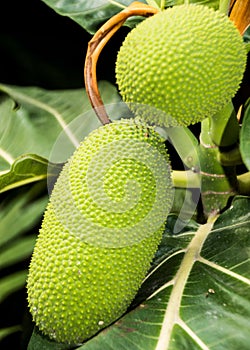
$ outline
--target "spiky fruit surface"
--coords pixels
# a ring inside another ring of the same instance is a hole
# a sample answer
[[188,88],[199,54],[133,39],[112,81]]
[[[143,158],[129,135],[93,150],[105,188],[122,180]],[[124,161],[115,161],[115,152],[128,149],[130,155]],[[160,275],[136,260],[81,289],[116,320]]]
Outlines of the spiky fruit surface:
[[168,157],[162,139],[152,129],[134,120],[121,120],[101,127],[93,132],[84,140],[64,167],[54,187],[44,218],[31,261],[27,283],[29,307],[35,321],[40,330],[51,338],[60,342],[79,343],[92,336],[124,313],[135,295],[149,267],[162,235],[165,220],[172,201],[172,189]]
[[181,5],[170,8],[144,20],[128,34],[118,54],[116,65],[117,82],[122,96],[125,101],[131,104],[131,109],[149,121],[157,124],[166,126],[178,124],[183,125],[189,125],[200,121],[207,117],[211,116],[221,109],[235,94],[242,79],[246,63],[246,51],[241,37],[237,29],[229,18],[217,11],[201,5]]

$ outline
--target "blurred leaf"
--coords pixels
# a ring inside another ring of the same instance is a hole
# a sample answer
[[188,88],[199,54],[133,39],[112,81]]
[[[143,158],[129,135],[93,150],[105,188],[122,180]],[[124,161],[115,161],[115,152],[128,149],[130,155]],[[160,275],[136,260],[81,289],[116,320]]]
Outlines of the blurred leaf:
[[[2,97],[0,107],[1,116],[0,123],[0,138],[1,142],[0,155],[0,170],[4,171],[8,169],[15,159],[21,155],[29,153],[38,155],[45,158],[49,158],[51,150],[59,135],[63,132],[73,150],[86,135],[84,128],[81,129],[81,133],[73,134],[78,130],[71,130],[69,124],[77,118],[82,117],[81,121],[86,118],[88,122],[92,122],[97,128],[100,124],[92,110],[88,98],[84,89],[50,91],[35,87],[20,87],[4,85],[0,85],[0,91],[5,92],[10,98]],[[100,82],[99,86],[101,94],[105,104],[114,104],[109,112],[117,116],[116,105],[120,102],[120,98],[115,87],[107,82]],[[87,117],[89,113],[94,120],[87,118]],[[88,128],[88,124],[84,126]]]
[[16,326],[7,327],[7,328],[0,329],[0,341],[7,336],[8,336],[16,332],[21,331],[21,327],[20,325],[16,325]]
[[[250,198],[242,197],[236,197],[229,209],[219,216],[215,223],[211,221],[204,225],[199,225],[192,223],[178,234],[172,234],[173,228],[178,217],[171,214],[168,219],[167,231],[157,256],[157,264],[150,272],[146,278],[136,298],[138,306],[112,325],[101,332],[78,348],[86,350],[108,350],[125,349],[134,350],[145,349],[150,350],[169,349],[173,350],[188,349],[234,349],[249,350],[250,306],[249,281],[250,273],[249,253],[250,241]],[[35,346],[33,337],[31,338],[29,350],[42,349],[47,340],[43,342],[41,335],[39,347]],[[57,349],[55,345],[49,349]]]
[[250,50],[250,24],[244,33],[243,38],[243,39],[246,45],[246,49],[249,54]]
[[250,26],[248,26],[248,27],[244,33],[243,36],[243,40],[246,44],[250,43]]
[[16,240],[9,246],[1,251],[0,260],[0,266],[1,268],[5,268],[7,266],[14,264],[27,258],[30,257],[33,251],[36,239],[36,235],[29,235],[31,236],[23,237],[21,238]]
[[[34,87],[20,87],[0,85],[0,89],[7,94],[0,97],[0,193],[25,184],[49,178],[55,178],[61,170],[61,166],[53,163],[63,163],[69,158],[82,140],[93,130],[101,125],[93,110],[83,89],[59,91],[49,91]],[[116,88],[108,82],[100,82],[99,86],[101,95],[104,101],[107,112],[112,120],[127,116],[129,110],[121,100]],[[48,170],[48,160],[50,161]]]
[[41,217],[45,209],[48,200],[47,196],[30,201],[31,196],[33,192],[33,189],[26,193],[22,193],[11,200],[7,200],[7,199],[0,204],[0,250],[8,243],[15,242],[16,238],[33,227],[38,221]]
[[[41,197],[41,186],[34,185],[31,189],[27,191],[27,188],[17,193],[19,195],[6,197],[0,204],[0,269],[2,269],[25,259],[31,255],[35,243],[36,235],[23,235],[36,225],[41,218],[48,200],[47,196]],[[10,294],[24,287],[26,281],[27,271],[19,271],[0,278],[0,302]]]
[[[210,7],[211,7],[217,10],[219,7],[220,0],[189,0],[189,3],[192,4],[204,5]],[[186,1],[184,0],[173,0],[172,3],[174,3],[174,5],[178,5],[186,3]],[[169,2],[169,6],[171,5],[170,2],[172,1],[169,1],[167,0],[167,5]]]
[[244,163],[248,169],[249,171],[250,169],[250,136],[249,138],[250,132],[250,100],[249,100],[244,113],[244,117],[243,119],[242,126],[240,134],[240,149],[242,158]]
[[0,174],[0,193],[4,192],[11,189],[48,178],[56,178],[61,170],[62,166],[58,164],[54,164],[50,163],[49,165],[47,160],[39,156],[31,154],[26,154],[19,157],[13,162],[9,171]]
[[[132,0],[124,0],[120,1],[106,0],[97,0],[91,1],[79,0],[75,1],[69,0],[41,0],[44,2],[59,14],[65,16],[69,17],[80,25],[91,34],[94,34],[100,26],[110,18],[135,1]],[[218,9],[219,0],[191,0],[190,3],[196,3],[210,6]],[[166,0],[166,7],[182,4],[184,3],[184,0]],[[126,25],[132,28],[139,22],[134,20],[136,19],[134,17],[126,21],[125,25]],[[140,3],[147,3],[147,1],[141,0]],[[160,5],[160,1],[153,1],[159,5]],[[142,17],[138,18],[139,21],[142,20]]]
[[7,296],[16,291],[24,287],[24,286],[26,282],[27,275],[27,271],[25,270],[21,271],[19,271],[17,272],[0,279],[0,302],[2,302]]

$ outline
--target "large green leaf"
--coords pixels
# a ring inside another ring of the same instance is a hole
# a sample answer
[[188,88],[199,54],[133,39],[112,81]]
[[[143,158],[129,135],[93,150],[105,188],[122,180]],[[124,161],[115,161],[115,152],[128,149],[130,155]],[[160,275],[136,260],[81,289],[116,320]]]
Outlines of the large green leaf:
[[[65,162],[73,152],[80,142],[89,132],[98,127],[100,123],[91,108],[88,98],[84,89],[52,91],[34,87],[21,87],[0,85],[0,91],[5,93],[0,99],[0,192],[32,182],[41,180],[49,176],[56,176],[60,168],[51,164],[47,170],[47,159],[59,163]],[[121,101],[116,88],[108,82],[99,82],[100,92],[106,106],[108,112],[111,119],[117,119],[123,115],[124,105]]]
[[37,192],[35,188],[30,188],[32,189],[25,193],[22,192],[18,195],[11,199],[7,198],[0,203],[0,252],[10,245],[14,242],[16,242],[16,239],[36,225],[38,221],[41,217],[47,204],[48,199],[47,196],[33,200],[33,194]]
[[0,302],[1,302],[8,296],[18,290],[24,287],[27,277],[27,270],[21,270],[23,271],[19,271],[7,276],[0,279]]
[[[54,10],[61,15],[69,17],[82,26],[84,29],[93,34],[98,28],[102,24],[117,13],[127,6],[131,4],[134,0],[111,1],[113,0],[79,0],[75,1],[67,0],[41,0],[43,1]],[[145,3],[147,1],[140,1]]]
[[44,179],[52,180],[57,177],[62,167],[60,164],[55,164],[49,163],[46,159],[36,155],[30,154],[26,154],[19,157],[13,162],[9,171],[3,172],[0,176],[0,193],[4,192],[8,190],[28,184],[33,182],[40,181]]
[[[68,0],[41,0],[43,1],[54,10],[61,15],[70,17],[73,20],[82,26],[86,30],[91,33],[94,34],[99,27],[106,21],[124,8],[131,4],[134,0],[124,0],[120,1],[106,0],[74,0],[76,1]],[[207,5],[218,9],[219,0],[191,0],[190,3],[195,3]],[[186,1],[182,0],[166,0],[165,7],[170,6],[182,4]],[[126,25],[132,27],[139,22],[131,20],[126,21]],[[148,1],[149,4],[157,6],[160,6],[161,0],[155,1]],[[144,0],[141,0],[142,3],[148,3]]]
[[244,117],[240,134],[240,149],[242,158],[246,166],[250,171],[250,136],[249,138],[250,132],[250,100],[249,100],[244,113]]
[[[168,219],[167,229],[151,270],[144,282],[133,304],[132,310],[119,320],[78,348],[86,350],[107,350],[126,349],[135,350],[200,349],[205,350],[234,349],[249,350],[250,304],[250,295],[249,291],[250,281],[250,199],[245,197],[236,197],[229,209],[219,216],[215,222],[212,218],[207,224],[201,225],[191,222],[183,231],[176,235],[172,233],[177,217],[171,214]],[[30,349],[41,349],[35,344],[38,337],[32,337],[30,343]],[[50,344],[50,349],[57,349],[56,344]],[[41,346],[41,334],[37,345]]]
[[1,252],[0,260],[0,264],[1,268],[4,268],[8,266],[16,263],[26,259],[26,258],[30,257],[33,251],[36,239],[36,235],[31,235],[26,237],[22,237],[14,241],[10,246],[10,247],[5,248],[3,252]]
[[34,231],[34,234],[26,234],[30,229],[34,228],[41,218],[48,200],[47,196],[40,197],[41,187],[34,185],[30,190],[24,189],[15,195],[7,197],[1,201],[0,206],[0,271],[2,276],[0,279],[0,302],[10,294],[19,289],[24,287],[26,279],[27,271],[23,270],[6,275],[7,272],[5,268],[22,261],[30,257],[34,247],[37,232]]
[[[0,170],[6,170],[19,155],[30,153],[44,157],[48,159],[52,148],[59,135],[64,130],[65,137],[75,148],[86,135],[85,129],[91,121],[90,120],[89,113],[93,119],[94,128],[100,124],[92,111],[88,98],[84,89],[50,91],[35,87],[18,87],[14,86],[0,85],[0,91],[5,92],[10,98],[3,97],[0,106],[1,110],[0,129],[1,133],[0,166]],[[100,82],[99,86],[101,94],[105,104],[117,104],[120,100],[116,88],[107,82]],[[81,130],[81,133],[75,134],[76,130],[71,129],[70,123],[81,116],[81,123],[86,118],[87,122]],[[115,107],[110,112],[115,112]]]
[[67,350],[71,348],[69,345],[61,343],[56,343],[55,341],[51,340],[43,335],[38,329],[39,328],[35,327],[34,328],[32,335],[32,341],[29,342],[27,350]]

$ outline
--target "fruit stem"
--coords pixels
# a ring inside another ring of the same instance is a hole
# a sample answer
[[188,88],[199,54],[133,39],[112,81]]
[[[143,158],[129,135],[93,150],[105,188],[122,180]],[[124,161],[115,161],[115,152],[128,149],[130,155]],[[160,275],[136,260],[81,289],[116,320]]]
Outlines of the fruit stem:
[[164,10],[166,5],[166,1],[165,0],[161,0],[161,3],[160,6],[162,12]]
[[96,73],[96,67],[99,56],[102,50],[110,39],[129,17],[134,16],[141,16],[148,17],[153,15],[159,12],[159,10],[153,7],[136,1],[114,16],[109,19],[95,34],[89,42],[85,61],[84,74],[84,78],[86,90],[91,104],[97,116],[103,125],[110,123],[111,121],[108,116],[106,111],[102,100],[100,94],[98,87]]
[[229,198],[237,194],[238,194],[238,183],[236,173],[236,166],[224,166],[218,161],[219,147],[215,144],[211,138],[209,120],[206,119],[201,122],[200,145],[199,156],[200,154],[201,192],[202,202],[205,216],[209,215],[210,212],[214,210],[221,210],[226,206]]
[[238,143],[237,145],[236,143],[235,147],[227,151],[225,151],[219,150],[217,158],[221,165],[224,166],[234,166],[243,164],[243,161],[241,155],[241,154]]
[[234,1],[236,0],[231,0],[230,4],[229,15],[230,19],[233,21],[240,32],[243,35],[247,28],[249,27],[250,23],[250,0],[240,0]]
[[231,0],[220,0],[219,7],[219,11],[226,15],[228,15],[230,7],[230,4]]
[[230,102],[221,110],[213,116],[209,118],[210,126],[210,135],[211,139],[217,146],[222,147],[230,147],[234,146],[237,142],[239,138],[240,127],[234,107],[232,102]]
[[183,188],[200,188],[200,174],[195,172],[191,170],[172,170],[172,179],[174,187]]
[[244,195],[250,195],[250,172],[247,172],[243,174],[237,176],[238,184],[238,188],[239,194]]

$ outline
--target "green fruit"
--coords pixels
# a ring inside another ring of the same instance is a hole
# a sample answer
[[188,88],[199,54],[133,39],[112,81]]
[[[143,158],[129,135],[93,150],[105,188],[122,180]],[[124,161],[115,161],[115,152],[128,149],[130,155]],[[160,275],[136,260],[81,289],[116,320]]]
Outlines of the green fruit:
[[133,299],[145,276],[161,239],[165,221],[172,201],[172,189],[168,156],[161,138],[152,128],[140,123],[136,120],[130,119],[107,124],[94,131],[83,141],[64,167],[54,187],[44,218],[31,261],[27,283],[29,307],[35,322],[42,332],[58,342],[77,343],[84,341],[114,321],[124,313]]
[[118,54],[116,65],[116,74],[118,86],[122,97],[131,107],[133,111],[143,117],[148,121],[162,126],[181,125],[189,125],[200,121],[214,114],[225,106],[235,94],[242,79],[246,63],[246,50],[241,36],[236,27],[228,17],[217,11],[201,5],[180,5],[165,10],[143,21],[128,34]]

